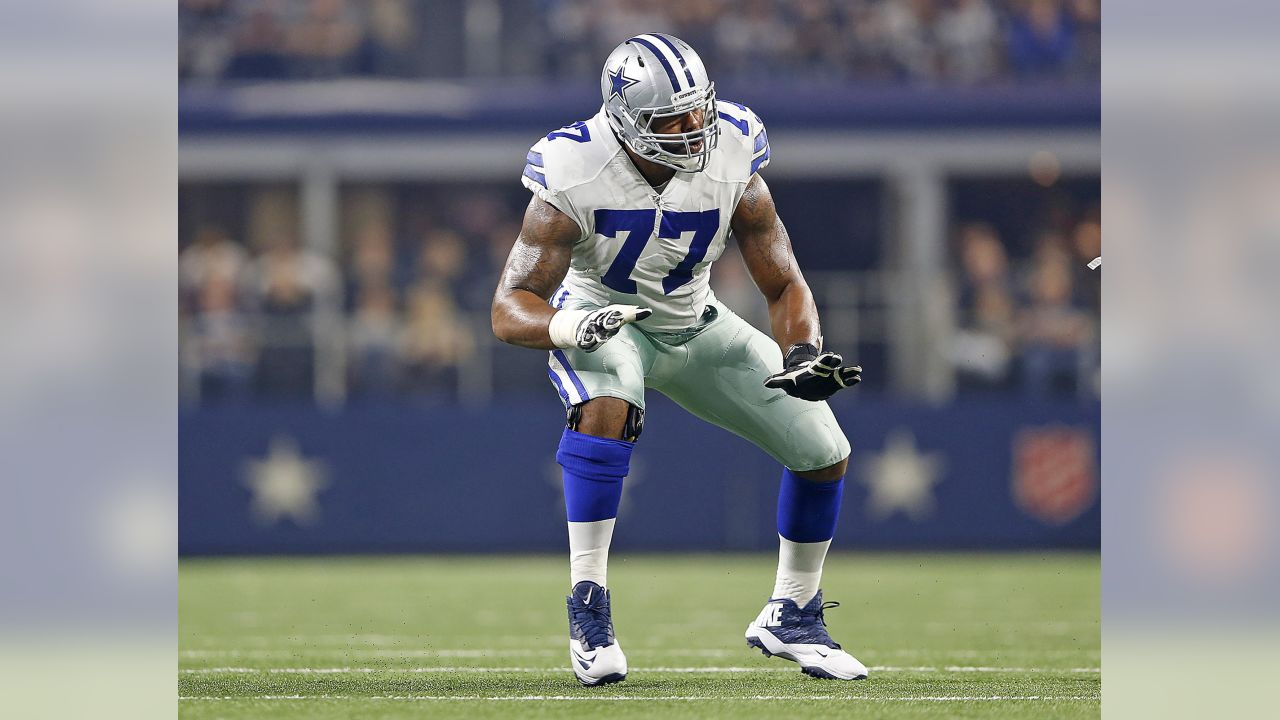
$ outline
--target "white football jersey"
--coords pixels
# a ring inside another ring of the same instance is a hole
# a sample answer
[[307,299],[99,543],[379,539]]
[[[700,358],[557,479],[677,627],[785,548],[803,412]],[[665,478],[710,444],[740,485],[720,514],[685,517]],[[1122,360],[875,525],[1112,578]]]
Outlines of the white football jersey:
[[601,306],[617,303],[649,307],[654,314],[638,324],[645,330],[664,332],[680,331],[696,324],[714,298],[709,285],[709,267],[722,254],[730,232],[730,220],[750,178],[769,163],[770,151],[762,121],[747,107],[721,100],[718,104],[719,142],[703,172],[677,172],[661,191],[650,186],[631,161],[610,128],[603,109],[593,117],[550,133],[530,149],[521,182],[539,197],[575,220],[581,230],[563,286],[570,294]]

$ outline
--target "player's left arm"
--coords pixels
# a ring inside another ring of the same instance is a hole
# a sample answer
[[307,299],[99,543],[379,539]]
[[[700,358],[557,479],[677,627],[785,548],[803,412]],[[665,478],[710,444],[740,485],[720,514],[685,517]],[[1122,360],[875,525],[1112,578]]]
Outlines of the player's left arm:
[[806,400],[825,400],[837,391],[860,382],[861,367],[844,364],[840,354],[821,351],[821,333],[817,309],[811,292],[795,260],[791,244],[766,183],[759,175],[753,175],[732,216],[731,227],[749,272],[767,301],[774,338],[783,350],[785,361],[784,371],[768,377],[765,384]]
[[775,339],[785,352],[792,345],[806,343],[818,346],[821,333],[817,310],[811,293],[795,261],[788,234],[780,218],[766,183],[759,175],[753,175],[731,218],[731,227],[751,276],[768,303],[771,325]]

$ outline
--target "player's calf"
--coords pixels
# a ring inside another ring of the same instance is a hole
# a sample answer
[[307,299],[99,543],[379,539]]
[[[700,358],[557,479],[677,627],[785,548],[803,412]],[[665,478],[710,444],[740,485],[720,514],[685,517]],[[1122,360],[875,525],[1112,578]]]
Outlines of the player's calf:
[[575,676],[583,685],[592,686],[622,681],[627,675],[626,659],[614,635],[610,606],[610,595],[606,589],[608,552],[624,480],[629,471],[629,459],[642,425],[643,411],[615,398],[596,398],[587,403],[569,407],[568,420],[557,454],[557,460],[563,468],[564,490],[570,547],[570,569],[573,588],[567,600],[570,635],[570,663]]
[[823,604],[820,586],[823,564],[836,528],[841,502],[844,481],[842,475],[847,463],[847,448],[843,459],[827,467],[803,474],[784,468],[779,493],[777,523],[780,545],[778,570],[773,592],[763,611],[747,628],[746,637],[749,646],[760,649],[767,656],[775,655],[798,663],[805,674],[820,678],[850,680],[866,678],[866,668],[831,639],[826,629],[824,611],[836,604]]

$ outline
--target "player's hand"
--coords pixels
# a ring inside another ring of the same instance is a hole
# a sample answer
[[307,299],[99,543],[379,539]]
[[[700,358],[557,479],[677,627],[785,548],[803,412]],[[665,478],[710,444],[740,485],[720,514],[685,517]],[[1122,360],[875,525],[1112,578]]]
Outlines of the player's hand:
[[810,401],[824,401],[843,388],[851,387],[861,381],[861,367],[856,365],[844,365],[841,355],[833,352],[820,352],[814,345],[805,343],[792,346],[787,355],[784,370],[767,378],[764,383],[767,387],[781,389],[791,396]]
[[587,352],[592,352],[619,332],[624,325],[649,317],[652,313],[651,309],[627,305],[610,305],[599,310],[589,312],[578,326],[575,335],[577,348]]
[[636,306],[615,304],[596,310],[562,310],[553,315],[549,328],[549,333],[554,343],[559,347],[575,347],[586,352],[592,352],[617,334],[626,324],[645,319],[653,313],[650,309]]

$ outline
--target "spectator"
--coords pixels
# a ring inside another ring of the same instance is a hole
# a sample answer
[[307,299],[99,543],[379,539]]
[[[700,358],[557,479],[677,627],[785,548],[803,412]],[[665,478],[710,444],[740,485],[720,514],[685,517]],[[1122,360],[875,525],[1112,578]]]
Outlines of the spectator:
[[[366,288],[395,284],[395,251],[391,228],[383,221],[371,221],[364,224],[356,234],[350,256],[348,291],[357,295]],[[355,295],[348,299],[348,305],[353,307],[357,304]]]
[[336,290],[335,274],[329,262],[323,257],[302,251],[293,237],[277,237],[255,262],[250,286],[257,299],[261,339],[255,389],[263,397],[294,399],[310,397],[314,388],[315,314],[318,303]]
[[398,351],[402,331],[401,321],[397,314],[395,293],[388,285],[365,285],[360,293],[355,312],[350,322],[349,332],[351,367],[351,388],[354,395],[387,397],[393,394],[399,382]]
[[246,252],[240,245],[232,240],[222,228],[214,226],[204,226],[198,231],[194,240],[179,256],[179,282],[180,300],[184,308],[196,305],[205,285],[214,277],[228,278],[234,283],[241,275],[247,260]]
[[[598,77],[601,59],[620,41],[639,32],[669,31],[694,44],[716,79],[752,81],[801,77],[826,79],[940,81],[968,84],[1012,75],[1034,79],[1071,76],[1095,82],[1100,62],[1100,17],[1098,0],[748,0],[739,4],[718,0],[544,0],[530,5],[521,0],[498,0],[496,7],[501,35],[507,39],[492,65],[508,72],[590,80]],[[421,25],[409,0],[298,0],[255,3],[241,19],[227,10],[230,0],[183,0],[180,9],[180,77],[327,78],[357,75],[388,77],[436,77],[463,72],[469,52],[465,12],[431,13],[441,27]],[[541,21],[535,33],[524,27],[533,12]],[[284,12],[298,4],[303,12]]]
[[937,39],[941,56],[942,75],[968,85],[994,76],[996,69],[996,41],[999,29],[997,17],[987,0],[952,0],[942,10],[937,21]]
[[234,53],[225,71],[227,78],[248,80],[281,78],[287,76],[288,68],[282,52],[285,42],[285,32],[272,6],[263,5],[252,10],[237,34]]
[[1095,310],[1100,308],[1101,282],[1101,273],[1088,268],[1088,263],[1102,254],[1101,243],[1101,228],[1098,217],[1100,211],[1096,208],[1075,226],[1072,236],[1073,265],[1077,274],[1079,293],[1082,299],[1082,304]]
[[1013,298],[1005,249],[992,227],[984,223],[974,223],[965,227],[960,233],[960,245],[962,276],[957,304],[960,316],[951,351],[957,374],[957,382],[962,390],[1003,388],[1008,386],[1015,335]]
[[460,237],[455,233],[449,230],[436,229],[428,232],[423,239],[419,259],[418,275],[421,279],[435,281],[448,290],[452,290],[457,281],[463,276],[467,263],[466,249]]
[[191,78],[202,79],[215,78],[222,74],[232,53],[234,32],[234,21],[228,0],[181,0],[179,6],[179,77],[185,79]]
[[793,32],[793,46],[789,51],[788,64],[793,66],[793,71],[807,78],[836,79],[843,75],[843,59],[845,52],[840,39],[840,23],[833,6],[826,0],[804,0],[795,4],[796,17],[790,24],[795,28]]
[[1067,66],[1073,55],[1075,36],[1070,16],[1059,0],[1026,0],[1011,19],[1008,41],[1010,62],[1020,77],[1041,77],[1056,74]]
[[860,81],[875,81],[891,79],[896,75],[890,59],[890,44],[884,14],[876,4],[868,0],[848,4],[848,27],[845,32],[846,60],[851,78]]
[[1020,312],[1018,332],[1022,347],[1023,381],[1025,390],[1035,396],[1072,396],[1078,391],[1081,362],[1091,336],[1090,323],[1086,315],[1073,303],[1073,274],[1069,254],[1051,245],[1043,245],[1037,253],[1032,271],[1029,305]]
[[1101,54],[1101,13],[1099,0],[1070,0],[1070,8],[1076,31],[1076,45],[1074,56],[1073,74],[1083,78],[1096,79],[1100,76]]
[[199,380],[199,392],[202,402],[212,402],[243,398],[246,394],[252,366],[252,345],[248,321],[239,305],[236,275],[228,264],[212,268],[199,284],[195,311],[191,319],[191,333],[187,340],[190,356],[188,362],[193,365]]
[[779,74],[783,69],[779,57],[791,46],[792,40],[790,29],[767,0],[748,0],[732,12],[725,14],[716,25],[716,42],[721,65],[715,71],[742,77],[766,78]]
[[418,284],[410,291],[406,329],[402,346],[402,361],[409,389],[415,392],[433,392],[450,394],[457,389],[459,367],[472,357],[475,347],[474,336],[457,307],[452,296],[440,282],[427,280]]
[[415,46],[417,38],[415,31],[417,23],[409,4],[404,0],[372,0],[368,5],[368,33],[359,49],[356,63],[358,74],[394,77],[409,77],[417,73]]
[[364,29],[348,6],[345,0],[309,0],[303,18],[289,28],[286,41],[291,57],[292,73],[299,77],[330,77],[344,74],[355,67],[355,52],[363,40]]

